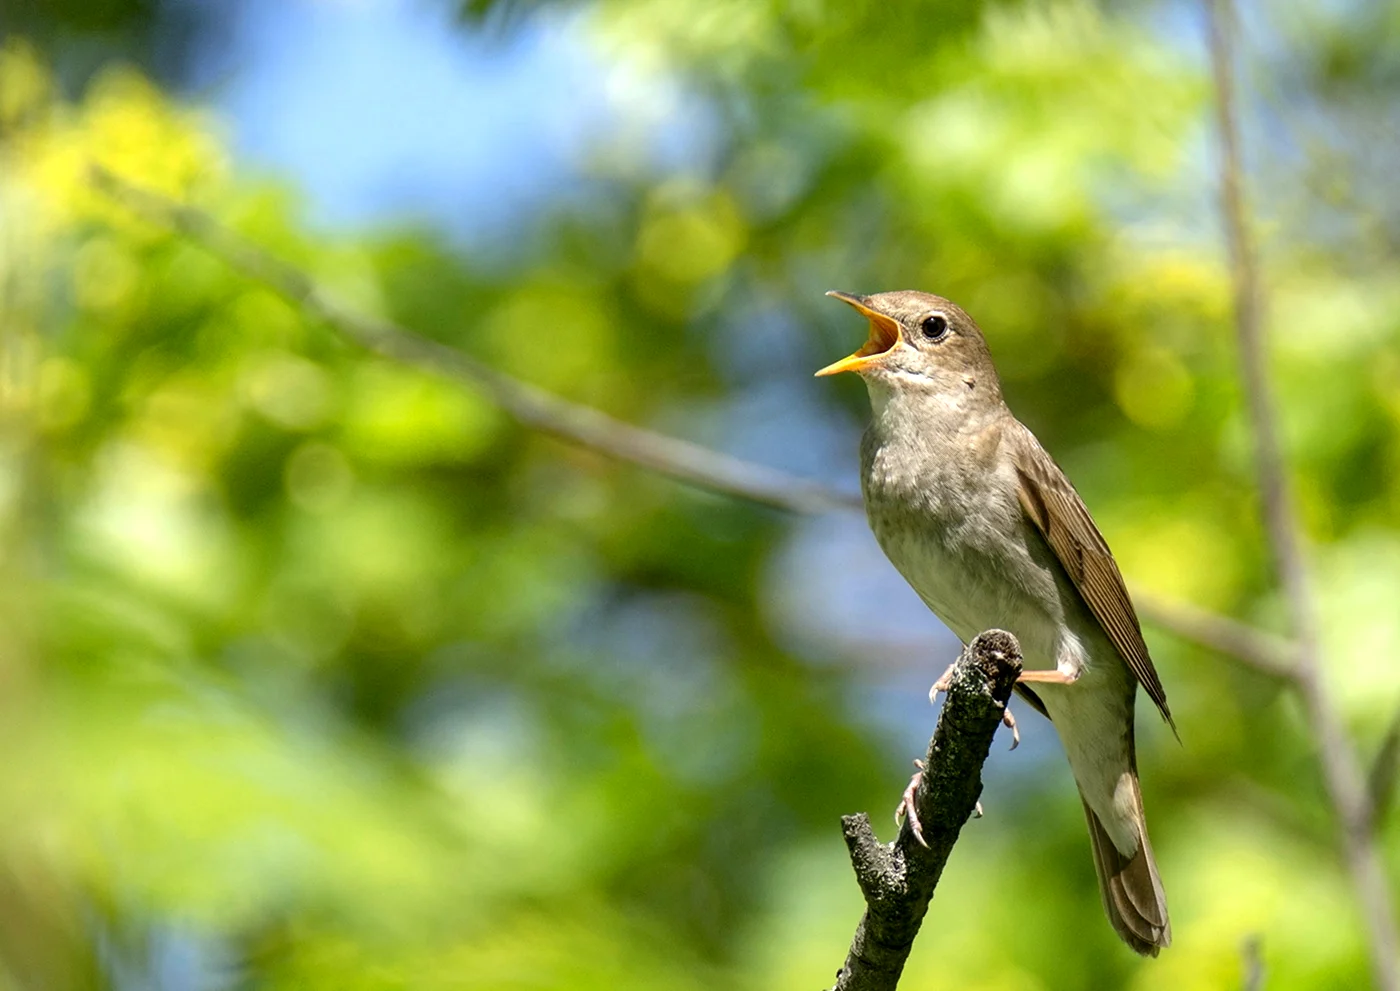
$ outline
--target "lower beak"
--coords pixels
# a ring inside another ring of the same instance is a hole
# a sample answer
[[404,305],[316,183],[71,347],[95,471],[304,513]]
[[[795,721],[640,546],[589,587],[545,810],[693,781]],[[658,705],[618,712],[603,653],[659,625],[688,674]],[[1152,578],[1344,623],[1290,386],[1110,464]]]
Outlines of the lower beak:
[[826,376],[848,371],[860,372],[875,362],[877,358],[892,349],[900,340],[899,324],[893,319],[871,308],[868,304],[868,297],[833,290],[825,294],[849,304],[868,318],[870,325],[869,337],[865,343],[854,353],[817,371],[815,376]]

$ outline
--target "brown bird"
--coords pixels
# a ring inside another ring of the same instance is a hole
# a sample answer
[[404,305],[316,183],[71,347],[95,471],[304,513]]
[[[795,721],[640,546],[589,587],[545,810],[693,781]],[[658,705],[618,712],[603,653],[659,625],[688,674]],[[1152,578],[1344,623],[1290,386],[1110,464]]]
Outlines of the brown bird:
[[1006,628],[1021,641],[1025,666],[1017,693],[1054,722],[1082,798],[1105,910],[1117,934],[1136,952],[1154,956],[1172,940],[1165,898],[1146,828],[1135,758],[1134,709],[1140,683],[1175,732],[1165,693],[1151,660],[1134,609],[1113,556],[1075,489],[1030,431],[1007,408],[984,336],[970,316],[946,298],[911,290],[862,296],[829,292],[869,318],[869,339],[858,351],[816,373],[858,372],[868,387],[874,417],[861,444],[862,488],[869,523],[888,558],[929,607],[965,644],[986,628]]

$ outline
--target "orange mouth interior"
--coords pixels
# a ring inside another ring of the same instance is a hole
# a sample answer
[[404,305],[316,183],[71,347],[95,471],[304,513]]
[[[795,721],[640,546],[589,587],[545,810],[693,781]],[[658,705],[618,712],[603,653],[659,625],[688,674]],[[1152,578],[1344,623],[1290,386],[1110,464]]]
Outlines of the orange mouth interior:
[[867,340],[853,355],[859,357],[870,357],[884,353],[896,345],[899,339],[899,325],[886,316],[864,309],[865,314],[869,319],[869,335]]
[[892,318],[869,307],[862,296],[836,291],[826,293],[849,304],[869,319],[869,335],[865,343],[851,355],[819,370],[816,375],[821,376],[835,374],[846,371],[860,371],[867,366],[876,358],[892,349],[900,340],[900,325]]

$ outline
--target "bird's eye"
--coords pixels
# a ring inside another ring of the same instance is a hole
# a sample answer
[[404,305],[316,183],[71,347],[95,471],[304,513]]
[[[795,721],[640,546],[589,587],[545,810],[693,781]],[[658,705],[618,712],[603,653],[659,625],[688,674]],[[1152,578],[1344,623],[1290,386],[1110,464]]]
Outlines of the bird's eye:
[[924,338],[930,341],[936,341],[945,336],[948,330],[948,324],[946,318],[938,313],[925,317],[920,326],[921,332]]

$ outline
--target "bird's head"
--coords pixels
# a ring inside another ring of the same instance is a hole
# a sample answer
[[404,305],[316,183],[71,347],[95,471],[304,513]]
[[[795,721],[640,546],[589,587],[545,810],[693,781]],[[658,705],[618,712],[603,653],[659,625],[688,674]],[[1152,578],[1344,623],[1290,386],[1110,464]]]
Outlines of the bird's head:
[[892,389],[928,389],[947,395],[969,391],[1000,398],[1000,388],[984,338],[973,319],[957,305],[940,296],[911,290],[892,291],[865,296],[832,290],[826,294],[847,303],[869,319],[869,338],[855,353],[817,371],[818,377],[854,370],[870,384]]

